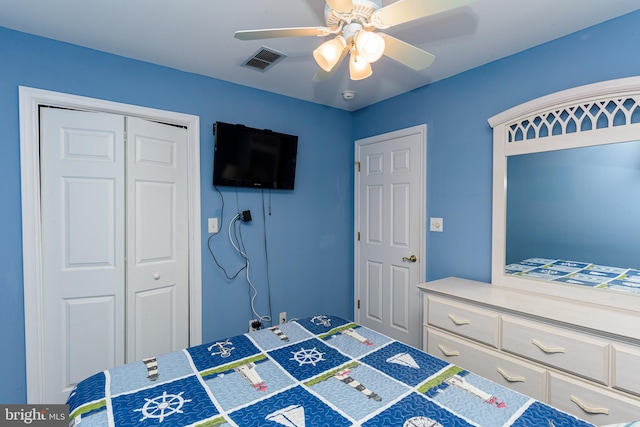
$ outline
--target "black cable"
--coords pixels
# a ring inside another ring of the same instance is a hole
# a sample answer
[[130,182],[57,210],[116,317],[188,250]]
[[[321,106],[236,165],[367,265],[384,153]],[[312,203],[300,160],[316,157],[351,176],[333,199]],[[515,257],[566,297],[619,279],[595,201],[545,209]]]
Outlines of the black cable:
[[[238,251],[245,259],[245,268],[249,263],[248,256],[244,242],[242,237],[242,233],[241,226],[244,220],[240,219],[242,220],[238,223],[234,220],[233,229],[233,236],[237,245]],[[247,277],[247,281],[250,286],[247,288],[248,293],[250,310],[251,310],[252,314],[256,314],[254,308],[252,301],[254,297],[252,294],[252,290],[253,286],[251,282],[249,277]],[[236,201],[236,208],[238,215],[241,215],[239,200],[238,188],[236,185],[235,189]],[[235,246],[234,242],[231,243]],[[255,291],[257,295],[257,290]]]
[[[249,260],[242,234],[242,223],[244,222],[241,218],[242,214],[240,212],[238,190],[236,186],[236,205],[238,213],[231,221],[229,228],[233,228],[233,232],[229,231],[229,238],[232,239],[231,244],[236,248],[238,253],[243,257],[245,261],[244,266],[239,269],[235,274],[229,275],[225,268],[219,263],[211,247],[211,239],[220,232],[219,231],[209,236],[207,244],[210,253],[215,263],[224,273],[228,280],[233,280],[243,271],[247,270],[247,280],[250,286],[248,290],[250,306],[252,313],[259,317],[260,322],[269,321],[273,326],[270,279],[266,225],[266,219],[264,189],[262,189],[262,206],[263,228],[263,236],[265,252],[268,302],[269,316],[261,316],[256,313],[253,300],[257,295],[257,291],[251,282],[248,273]],[[216,185],[213,186],[220,196],[221,202],[221,224],[223,224],[224,212],[224,197]],[[271,215],[271,193],[269,193],[269,215]],[[253,288],[255,295],[250,294]]]
[[212,237],[216,235],[214,234],[213,234],[209,236],[207,245],[210,253],[214,261],[219,268],[223,271],[225,275],[228,280],[232,280],[236,278],[241,272],[247,268],[246,261],[246,259],[244,264],[237,272],[230,276],[227,271],[219,262],[215,256],[212,249],[210,244]]
[[[209,252],[217,266],[223,271],[225,275],[228,280],[232,280],[236,278],[241,272],[247,268],[247,264],[245,259],[244,266],[240,268],[237,272],[232,275],[229,275],[226,269],[220,264],[215,255],[211,247],[211,239],[220,232],[218,232],[211,234],[208,239],[207,244]],[[218,187],[214,185],[214,189],[218,192],[221,200],[221,216],[220,227],[224,222],[224,198]]]
[[[267,287],[268,303],[269,313],[271,321],[271,326],[273,326],[273,319],[271,298],[270,277],[269,268],[268,247],[267,243],[266,220],[265,205],[264,192],[264,188],[262,191],[262,206],[263,228],[263,235],[265,255],[266,267],[266,275]],[[269,190],[269,215],[271,215],[271,193]]]
[[215,184],[213,187],[218,193],[220,197],[221,201],[221,223],[223,223],[224,213],[224,205],[225,205],[223,196],[219,189]]
[[238,214],[240,214],[241,213],[239,205],[239,197],[238,192],[238,188],[236,185],[235,189],[236,201],[236,209]]

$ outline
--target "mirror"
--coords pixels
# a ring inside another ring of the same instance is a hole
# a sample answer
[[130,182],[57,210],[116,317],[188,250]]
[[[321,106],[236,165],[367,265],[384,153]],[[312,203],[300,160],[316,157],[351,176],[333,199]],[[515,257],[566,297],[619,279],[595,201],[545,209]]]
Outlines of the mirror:
[[640,311],[640,270],[640,113],[640,77],[632,77],[578,87],[542,97],[514,107],[489,119],[493,132],[492,284],[536,293]]
[[507,160],[506,226],[505,273],[579,285],[640,292],[640,261],[640,140],[623,143],[600,145],[510,156]]

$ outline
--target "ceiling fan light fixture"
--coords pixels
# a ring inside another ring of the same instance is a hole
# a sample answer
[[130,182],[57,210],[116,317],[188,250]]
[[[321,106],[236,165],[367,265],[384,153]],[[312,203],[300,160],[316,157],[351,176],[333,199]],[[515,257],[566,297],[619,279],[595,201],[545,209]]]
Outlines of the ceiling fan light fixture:
[[364,60],[363,58],[352,52],[349,65],[350,75],[351,80],[361,80],[366,78],[372,75],[372,69],[370,63]]
[[360,30],[355,37],[355,46],[360,56],[369,63],[373,63],[381,58],[385,51],[385,39],[372,31]]
[[328,72],[332,70],[340,59],[343,51],[346,47],[346,41],[342,36],[338,36],[322,44],[313,51],[313,56],[317,63],[323,70]]

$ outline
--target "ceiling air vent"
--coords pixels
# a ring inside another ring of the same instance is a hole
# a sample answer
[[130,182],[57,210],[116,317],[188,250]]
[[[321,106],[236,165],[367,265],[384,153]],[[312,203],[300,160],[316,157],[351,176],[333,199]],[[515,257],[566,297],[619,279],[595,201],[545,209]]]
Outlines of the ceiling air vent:
[[251,68],[263,72],[270,68],[278,62],[285,58],[287,56],[284,54],[276,51],[263,46],[250,57],[242,64],[245,67]]

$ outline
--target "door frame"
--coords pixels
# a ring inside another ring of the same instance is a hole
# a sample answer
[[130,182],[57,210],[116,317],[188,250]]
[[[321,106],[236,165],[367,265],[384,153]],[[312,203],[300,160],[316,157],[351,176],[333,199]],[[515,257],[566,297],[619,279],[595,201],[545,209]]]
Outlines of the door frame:
[[41,105],[132,116],[186,127],[188,140],[189,254],[189,341],[191,346],[201,344],[202,338],[201,224],[200,191],[200,131],[199,116],[168,111],[20,86],[19,91],[22,222],[24,297],[27,403],[44,403],[44,368],[41,363],[44,350],[44,337],[41,329],[43,310],[42,250],[40,190],[39,109]]
[[[426,244],[427,240],[426,225],[426,192],[427,138],[427,125],[423,124],[358,140],[355,141],[355,158],[356,166],[354,169],[354,321],[360,324],[360,310],[358,306],[358,300],[361,292],[360,285],[360,269],[358,264],[360,253],[360,246],[358,243],[358,234],[362,226],[359,221],[360,208],[359,203],[361,195],[359,190],[360,178],[359,168],[360,156],[360,151],[362,146],[415,134],[420,134],[421,147],[420,166],[422,183],[424,190],[420,195],[419,203],[420,211],[418,216],[420,223],[420,227],[419,232],[421,236],[419,240],[420,246],[418,257],[420,261],[419,282],[426,282],[426,262],[427,248]],[[419,306],[422,307],[422,301]]]

